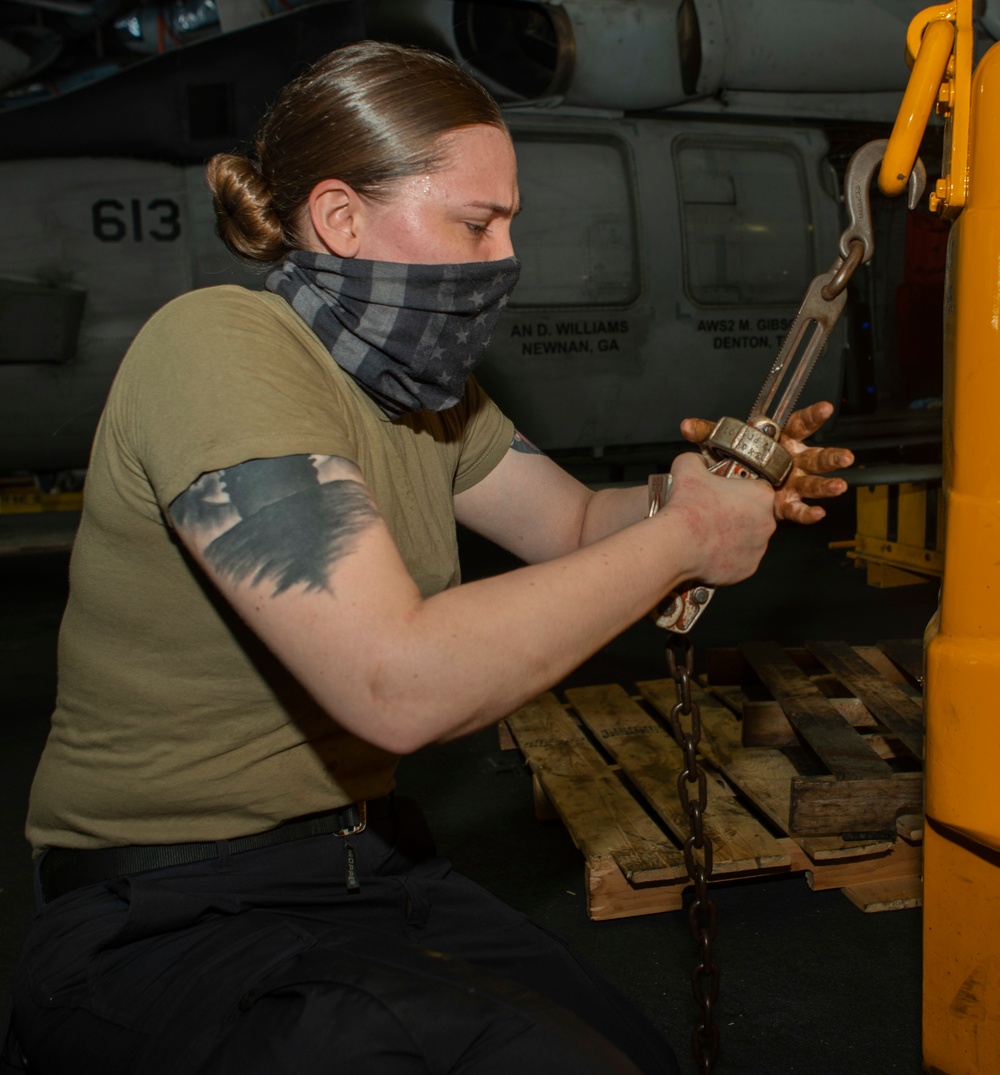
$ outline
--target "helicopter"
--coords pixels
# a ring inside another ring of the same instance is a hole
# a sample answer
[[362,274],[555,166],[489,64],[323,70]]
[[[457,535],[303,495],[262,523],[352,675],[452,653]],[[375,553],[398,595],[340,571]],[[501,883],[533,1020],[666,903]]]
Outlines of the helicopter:
[[[808,281],[834,259],[843,219],[839,181],[850,152],[869,137],[887,133],[906,82],[906,64],[890,63],[916,6],[904,0],[347,0],[180,0],[135,5],[135,0],[19,0],[0,9],[0,184],[7,207],[0,233],[0,473],[57,474],[85,469],[94,428],[118,364],[138,329],[157,308],[187,290],[226,282],[260,288],[263,274],[231,258],[217,238],[203,164],[212,153],[245,147],[261,114],[283,84],[331,48],[368,37],[433,48],[465,66],[500,100],[515,143],[523,205],[512,232],[523,274],[477,375],[526,436],[554,456],[604,461],[657,458],[679,440],[682,417],[745,412],[797,309]],[[924,319],[940,309],[946,235],[936,219],[914,229],[903,206],[876,198],[876,263],[853,283],[848,317],[834,330],[809,392],[838,404],[837,433],[879,420],[933,435],[939,382],[940,346]],[[989,0],[979,17],[984,49],[1000,34],[999,3]],[[901,340],[899,308],[909,306],[910,338]]]

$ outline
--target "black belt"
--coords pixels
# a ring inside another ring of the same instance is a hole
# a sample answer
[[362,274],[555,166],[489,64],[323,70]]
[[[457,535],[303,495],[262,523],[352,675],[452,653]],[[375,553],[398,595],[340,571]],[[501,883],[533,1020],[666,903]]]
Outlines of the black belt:
[[388,807],[388,799],[368,803],[364,801],[350,804],[332,812],[286,823],[262,833],[220,841],[166,845],[136,845],[95,849],[49,848],[43,855],[39,868],[39,879],[45,900],[49,902],[78,888],[124,876],[174,866],[206,861],[220,856],[223,846],[231,855],[321,835],[353,836],[364,831],[369,815],[375,807]]

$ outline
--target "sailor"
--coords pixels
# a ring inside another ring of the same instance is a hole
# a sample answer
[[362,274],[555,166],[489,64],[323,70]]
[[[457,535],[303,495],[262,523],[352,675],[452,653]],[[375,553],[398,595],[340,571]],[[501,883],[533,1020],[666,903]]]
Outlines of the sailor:
[[[281,93],[247,155],[216,155],[207,166],[222,238],[233,251],[270,269],[260,290],[215,286],[178,297],[149,320],[123,360],[96,434],[60,640],[58,704],[32,789],[27,831],[37,859],[39,911],[15,979],[14,1031],[30,1071],[128,1075],[326,1073],[677,1072],[673,1053],[645,1017],[550,934],[438,859],[418,809],[393,797],[398,757],[487,727],[551,686],[689,579],[727,586],[754,572],[779,517],[812,523],[824,513],[802,499],[840,494],[846,485],[823,474],[850,461],[848,452],[804,445],[833,409],[822,403],[797,413],[784,436],[797,468],[779,494],[765,482],[721,480],[692,451],[675,460],[669,501],[649,518],[645,488],[590,491],[537,450],[485,394],[472,375],[519,275],[509,230],[519,205],[515,152],[499,109],[482,87],[445,58],[420,50],[365,41],[329,54]],[[456,521],[517,554],[524,567],[460,585]]]

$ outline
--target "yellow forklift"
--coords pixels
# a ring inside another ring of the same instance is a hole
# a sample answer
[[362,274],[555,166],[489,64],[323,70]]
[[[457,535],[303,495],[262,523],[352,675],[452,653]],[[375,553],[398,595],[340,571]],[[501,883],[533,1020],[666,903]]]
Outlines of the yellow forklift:
[[951,221],[945,303],[943,482],[945,514],[944,567],[939,609],[925,638],[926,762],[924,864],[923,1056],[925,1072],[949,1075],[988,1075],[1000,1070],[1000,720],[1000,475],[992,463],[993,409],[1000,394],[1000,46],[995,46],[974,64],[974,0],[957,0],[924,9],[910,24],[906,43],[912,74],[878,179],[884,194],[901,193],[913,166],[929,113],[935,109],[946,119],[943,173],[930,194],[930,209]]

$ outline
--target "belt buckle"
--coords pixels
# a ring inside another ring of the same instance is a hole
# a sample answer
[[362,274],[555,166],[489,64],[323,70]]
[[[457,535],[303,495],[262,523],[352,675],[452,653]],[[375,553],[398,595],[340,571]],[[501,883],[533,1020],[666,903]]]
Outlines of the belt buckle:
[[354,835],[365,831],[367,820],[367,805],[365,800],[351,804],[338,812],[338,819],[342,824],[344,820],[348,821],[348,826],[334,831],[339,838]]

